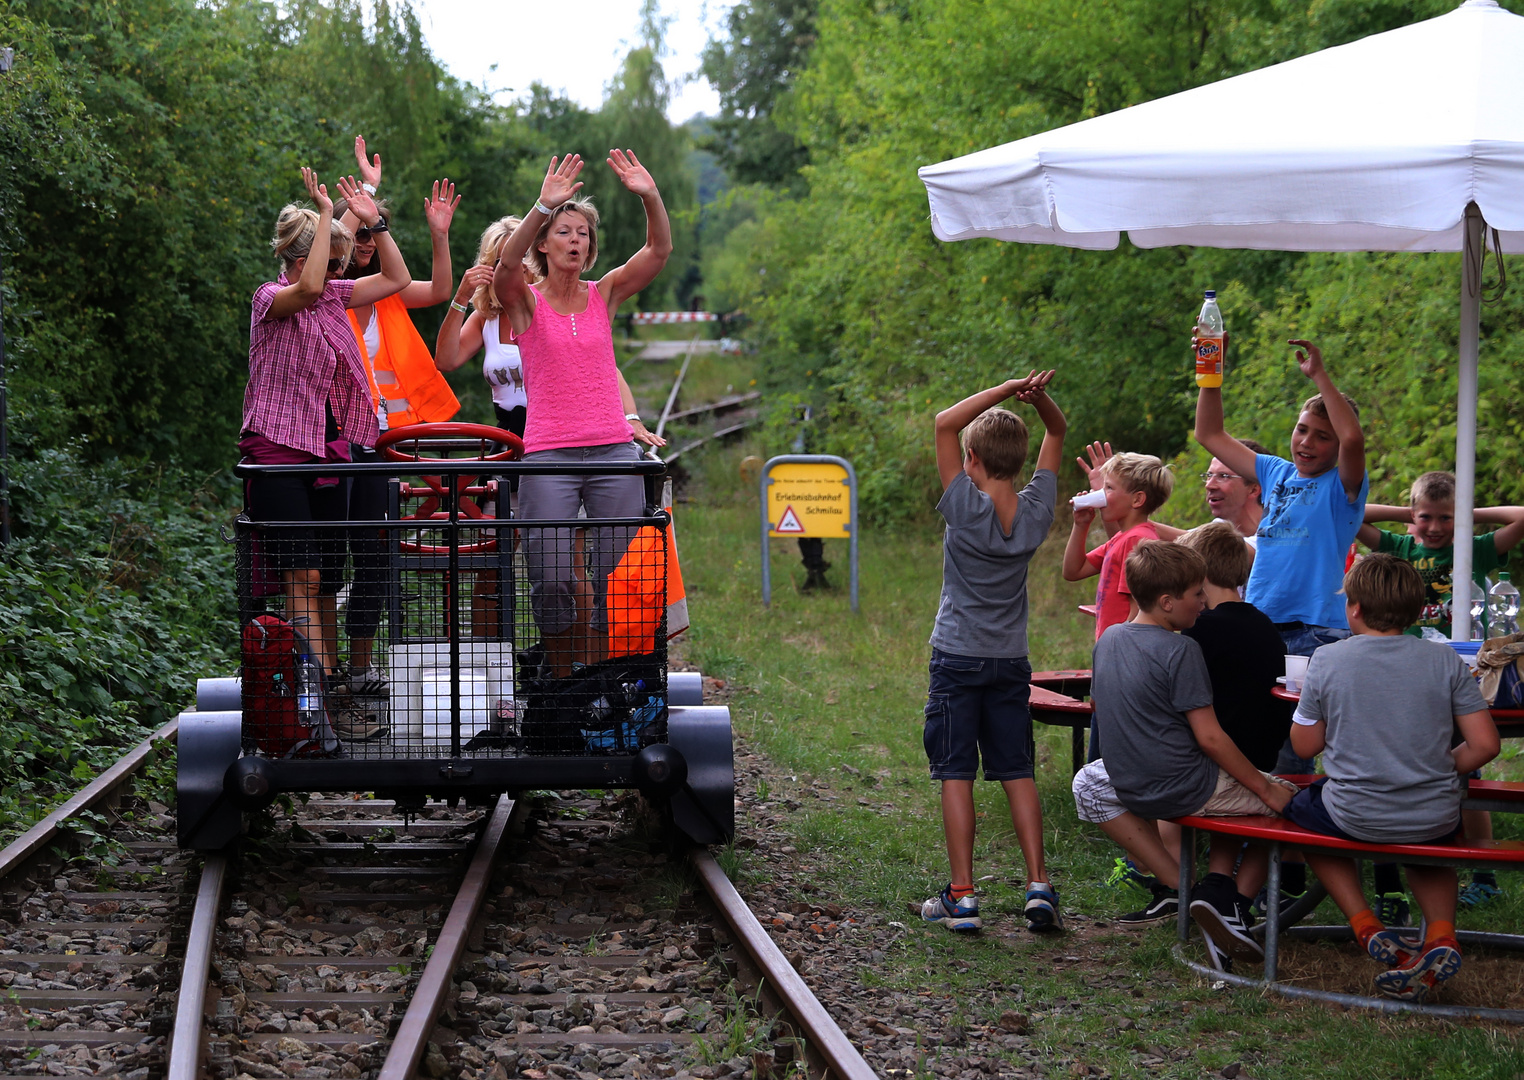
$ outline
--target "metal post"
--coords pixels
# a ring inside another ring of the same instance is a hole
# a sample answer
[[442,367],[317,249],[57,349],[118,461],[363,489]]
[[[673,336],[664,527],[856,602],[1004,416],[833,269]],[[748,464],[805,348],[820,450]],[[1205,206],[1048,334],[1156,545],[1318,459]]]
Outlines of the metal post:
[[1196,830],[1190,827],[1182,827],[1180,831],[1180,861],[1179,868],[1177,926],[1178,937],[1183,942],[1189,940],[1191,923],[1189,911],[1191,890],[1195,862]]
[[450,653],[451,757],[458,758],[461,754],[460,633],[459,618],[459,501],[463,478],[459,475],[440,478],[448,481],[449,529],[448,577],[444,590],[447,606],[447,623]]
[[1266,922],[1264,944],[1265,961],[1264,965],[1265,981],[1276,982],[1278,966],[1278,942],[1280,925],[1282,853],[1280,841],[1272,841],[1270,845],[1268,878],[1266,886]]
[[1458,349],[1458,371],[1455,502],[1452,586],[1452,640],[1465,641],[1471,638],[1470,600],[1473,571],[1472,545],[1474,533],[1475,471],[1478,395],[1478,368],[1481,274],[1485,223],[1475,202],[1467,204],[1463,221],[1461,313]]
[[771,591],[769,534],[770,526],[768,515],[768,487],[772,483],[765,466],[761,472],[759,506],[761,533],[761,594],[764,607],[770,606]]
[[858,578],[858,537],[860,520],[858,516],[857,495],[857,487],[854,469],[847,463],[848,478],[845,482],[849,489],[850,515],[849,561],[850,565],[850,610],[855,614],[859,609]]
[[[3,321],[3,266],[0,266],[0,546],[8,544],[11,536],[11,529],[7,471],[8,450],[7,427],[7,400],[8,394],[6,378]],[[0,73],[9,73],[14,55],[13,48],[0,48]]]

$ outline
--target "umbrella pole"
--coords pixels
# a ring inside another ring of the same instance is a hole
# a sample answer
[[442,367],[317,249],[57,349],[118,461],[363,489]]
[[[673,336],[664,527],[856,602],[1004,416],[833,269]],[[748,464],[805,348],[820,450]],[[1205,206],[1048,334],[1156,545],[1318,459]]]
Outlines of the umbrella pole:
[[1485,224],[1478,206],[1473,202],[1468,204],[1463,220],[1462,280],[1457,407],[1456,481],[1452,587],[1452,640],[1465,641],[1471,639],[1470,586],[1472,582],[1475,491],[1475,462],[1478,398],[1478,368],[1481,272]]

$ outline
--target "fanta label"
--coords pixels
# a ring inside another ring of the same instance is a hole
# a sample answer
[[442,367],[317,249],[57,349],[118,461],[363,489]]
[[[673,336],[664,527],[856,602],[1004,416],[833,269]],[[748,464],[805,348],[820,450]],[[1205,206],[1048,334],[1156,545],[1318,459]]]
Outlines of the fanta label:
[[1199,338],[1196,351],[1196,370],[1198,375],[1221,374],[1222,370],[1222,344],[1221,339]]

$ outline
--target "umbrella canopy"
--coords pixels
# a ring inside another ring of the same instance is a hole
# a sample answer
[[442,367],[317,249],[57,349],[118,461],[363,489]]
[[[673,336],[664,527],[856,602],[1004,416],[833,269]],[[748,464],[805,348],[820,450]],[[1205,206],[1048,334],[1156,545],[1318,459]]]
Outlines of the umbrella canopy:
[[[1524,248],[1524,21],[1489,0],[1468,0],[1447,15],[918,170],[929,194],[934,233],[945,241],[981,237],[1094,249],[1115,249],[1124,230],[1139,248],[1181,245],[1304,251],[1462,251],[1454,581],[1470,580],[1472,559],[1480,273],[1485,223],[1500,232],[1502,250]],[[1459,640],[1471,635],[1468,605],[1454,603],[1452,633]]]
[[1524,20],[1487,0],[1469,0],[1450,14],[921,169],[919,173],[929,192],[934,233],[943,241],[980,237],[1098,249],[1116,248],[1122,231],[1139,247],[1182,245],[1312,251],[1404,250],[1460,251],[1464,207],[1475,201],[1508,250],[1524,246]]

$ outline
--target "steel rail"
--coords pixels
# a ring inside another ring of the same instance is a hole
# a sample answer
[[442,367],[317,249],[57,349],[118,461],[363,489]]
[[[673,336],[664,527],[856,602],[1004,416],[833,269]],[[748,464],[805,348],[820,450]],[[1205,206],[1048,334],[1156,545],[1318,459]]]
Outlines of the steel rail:
[[227,876],[228,862],[224,855],[212,855],[205,859],[191,921],[176,1002],[176,1012],[168,1050],[166,1080],[200,1080],[203,1022],[212,961],[216,946],[217,921]]
[[691,339],[682,365],[669,394],[661,414],[654,435],[661,437],[674,406],[684,378],[695,353],[695,349],[699,338],[696,336]]
[[762,396],[761,391],[752,391],[745,394],[723,398],[715,402],[678,411],[672,413],[666,418],[668,422],[673,422],[693,416],[735,408],[752,401],[759,400]]
[[684,454],[694,450],[709,442],[725,438],[738,433],[757,421],[752,419],[721,429],[701,438],[682,447],[663,460],[670,464]]
[[704,849],[693,849],[690,858],[709,894],[721,911],[739,942],[772,986],[807,1037],[809,1048],[820,1055],[839,1080],[876,1080],[876,1075],[775,944],[709,852]]
[[0,851],[0,878],[9,875],[53,840],[68,819],[113,795],[143,766],[154,751],[153,743],[157,740],[175,740],[178,732],[178,718],[168,722],[131,750],[84,788],[42,819]]
[[426,966],[376,1080],[412,1080],[423,1058],[436,1021],[444,1006],[472,926],[485,900],[487,890],[514,807],[514,800],[505,794],[500,797],[483,833],[463,881],[435,943]]

